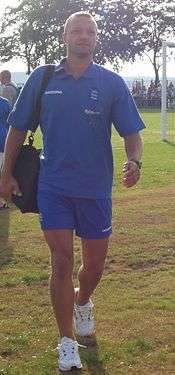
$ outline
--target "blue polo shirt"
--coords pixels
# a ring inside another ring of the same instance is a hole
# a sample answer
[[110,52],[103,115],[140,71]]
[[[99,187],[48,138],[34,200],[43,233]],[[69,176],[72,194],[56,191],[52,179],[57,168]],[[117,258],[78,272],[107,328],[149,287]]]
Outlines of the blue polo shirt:
[[[64,61],[56,67],[42,98],[39,123],[43,137],[43,151],[41,155],[41,165],[39,181],[39,189],[46,190],[55,190],[62,195],[73,197],[96,198],[107,198],[111,197],[113,171],[113,162],[111,140],[111,128],[113,123],[119,135],[123,137],[140,131],[144,126],[130,93],[124,81],[119,75],[92,62],[87,69],[79,78],[75,78],[64,70]],[[8,120],[10,125],[23,131],[30,129],[35,124],[35,113],[36,101],[40,88],[45,67],[43,66],[34,70],[27,81]]]
[[7,134],[8,130],[8,126],[7,119],[9,114],[11,110],[12,109],[10,104],[6,98],[0,97],[0,152],[2,152],[4,151],[4,147]]

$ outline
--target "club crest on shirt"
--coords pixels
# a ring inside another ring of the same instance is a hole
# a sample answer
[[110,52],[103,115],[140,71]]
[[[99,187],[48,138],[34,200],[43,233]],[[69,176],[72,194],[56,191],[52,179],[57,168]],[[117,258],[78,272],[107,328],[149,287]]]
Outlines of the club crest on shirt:
[[90,92],[90,98],[97,101],[98,100],[98,96],[99,96],[98,90],[94,89],[91,89]]

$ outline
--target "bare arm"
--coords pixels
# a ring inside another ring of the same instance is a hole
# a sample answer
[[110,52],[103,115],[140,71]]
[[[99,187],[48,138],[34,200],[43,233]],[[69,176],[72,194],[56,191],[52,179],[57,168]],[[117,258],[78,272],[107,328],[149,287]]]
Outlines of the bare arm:
[[142,140],[139,133],[134,133],[124,138],[125,149],[128,160],[125,164],[124,162],[123,171],[123,182],[124,186],[128,187],[132,187],[136,184],[140,177],[140,170],[137,164],[132,160],[140,161],[142,156],[143,148]]
[[141,138],[139,133],[134,133],[136,134],[132,134],[124,138],[125,148],[128,159],[128,160],[133,159],[137,160],[141,160],[143,149],[142,139]]
[[16,160],[26,136],[26,132],[22,131],[17,130],[19,129],[10,128],[7,137],[5,147],[4,156],[4,160],[1,173],[1,185],[0,194],[3,198],[7,200],[11,200],[11,197],[12,193],[17,195],[21,193],[20,192],[18,185],[16,181],[12,176],[13,170],[15,163]]

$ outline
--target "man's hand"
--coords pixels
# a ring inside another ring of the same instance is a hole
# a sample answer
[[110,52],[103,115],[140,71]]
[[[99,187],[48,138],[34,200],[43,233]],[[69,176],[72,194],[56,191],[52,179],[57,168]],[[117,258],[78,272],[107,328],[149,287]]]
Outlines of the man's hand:
[[3,179],[3,177],[0,181],[0,197],[4,198],[7,202],[10,201],[12,201],[12,195],[22,196],[22,194],[19,188],[17,181],[12,177],[11,177],[7,179]]
[[136,163],[133,161],[127,161],[129,162],[125,162],[123,168],[123,176],[122,181],[124,186],[128,188],[134,186],[136,184],[140,177],[140,170]]
[[12,195],[14,195],[21,196],[22,194],[20,190],[17,182],[13,177],[13,170],[15,163],[16,160],[26,136],[26,132],[10,127],[7,136],[5,145],[4,158],[0,179],[0,196],[4,198],[7,201],[12,201]]

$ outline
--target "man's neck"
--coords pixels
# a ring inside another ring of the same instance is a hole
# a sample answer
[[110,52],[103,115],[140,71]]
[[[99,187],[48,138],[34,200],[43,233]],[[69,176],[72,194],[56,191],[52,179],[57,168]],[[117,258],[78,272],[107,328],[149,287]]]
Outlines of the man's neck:
[[66,60],[66,63],[65,67],[67,72],[71,74],[75,77],[77,77],[81,75],[88,67],[93,60],[92,61],[92,57],[83,59],[78,58],[74,57],[68,56]]

